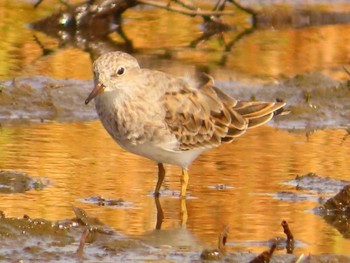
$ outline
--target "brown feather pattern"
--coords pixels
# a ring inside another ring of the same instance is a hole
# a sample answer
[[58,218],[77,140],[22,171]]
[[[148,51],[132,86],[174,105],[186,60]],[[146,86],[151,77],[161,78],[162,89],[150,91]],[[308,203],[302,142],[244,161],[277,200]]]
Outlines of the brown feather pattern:
[[164,104],[166,111],[166,116],[165,120],[167,125],[179,142],[179,148],[182,150],[188,150],[198,148],[212,148],[221,144],[231,142],[237,137],[245,133],[247,129],[263,125],[271,119],[276,111],[284,106],[285,102],[267,102],[255,101],[251,102],[237,101],[229,96],[221,90],[215,87],[212,79],[209,75],[205,75],[197,89],[191,89],[185,85],[180,88],[176,91],[172,89],[164,94]]

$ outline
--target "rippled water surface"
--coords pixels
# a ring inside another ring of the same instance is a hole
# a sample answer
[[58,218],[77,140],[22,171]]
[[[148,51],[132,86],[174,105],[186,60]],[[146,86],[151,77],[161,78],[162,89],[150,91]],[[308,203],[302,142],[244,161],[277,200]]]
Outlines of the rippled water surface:
[[[0,170],[23,171],[31,176],[46,178],[51,182],[45,189],[13,194],[0,194],[1,202],[0,208],[7,216],[20,217],[24,214],[49,220],[56,220],[73,217],[72,205],[80,207],[116,230],[154,245],[201,246],[216,246],[218,234],[226,224],[230,226],[229,251],[251,251],[259,253],[265,249],[266,241],[276,236],[284,236],[280,223],[286,219],[297,241],[295,253],[314,254],[333,253],[350,255],[350,241],[324,220],[309,210],[319,205],[319,196],[327,198],[336,193],[320,194],[284,184],[299,175],[311,172],[341,180],[350,180],[350,138],[346,129],[309,130],[278,129],[271,125],[252,130],[231,144],[225,145],[202,154],[190,167],[189,197],[184,201],[177,198],[180,187],[180,169],[171,165],[166,166],[167,173],[160,202],[164,215],[160,233],[155,231],[159,210],[152,195],[157,179],[157,165],[151,161],[124,151],[109,137],[98,120],[64,123],[44,120],[43,123],[15,124],[3,124],[0,129]],[[350,52],[350,28],[349,24],[316,26],[301,28],[268,28],[257,30],[238,41],[229,52],[224,52],[219,40],[214,38],[202,43],[195,49],[188,47],[190,42],[201,35],[200,20],[151,9],[146,15],[137,9],[126,12],[125,32],[133,42],[137,56],[142,58],[161,54],[160,59],[146,66],[179,74],[204,68],[220,81],[240,81],[246,84],[280,80],[309,72],[320,72],[339,81],[349,78],[341,66],[349,64]],[[55,78],[91,79],[91,61],[88,53],[73,45],[61,45],[60,41],[29,29],[26,24],[54,12],[60,6],[59,1],[44,1],[41,7],[34,11],[31,1],[0,1],[0,79],[5,80],[20,76],[46,75]],[[85,200],[92,196],[125,200],[126,205],[122,207],[97,206]],[[237,20],[239,30],[249,26],[249,17],[239,12],[233,20]],[[240,31],[229,31],[222,36],[227,43],[234,40]],[[46,57],[38,43],[38,39],[50,52]],[[112,33],[111,38],[117,42],[121,39]],[[348,5],[343,5],[338,11],[349,9]],[[169,53],[173,59],[163,60]],[[291,194],[292,198],[286,198],[285,192]],[[173,31],[174,22],[178,25]]]
[[[189,199],[185,201],[188,217],[186,225],[190,235],[185,237],[186,242],[197,242],[201,245],[214,245],[218,234],[224,224],[230,225],[231,231],[230,240],[234,249],[245,246],[254,251],[261,251],[261,248],[243,243],[247,241],[265,241],[276,235],[284,236],[279,223],[283,219],[288,221],[297,240],[303,242],[304,246],[298,247],[295,252],[314,253],[322,253],[326,252],[349,253],[349,240],[345,239],[321,218],[308,211],[318,205],[317,201],[307,200],[302,201],[279,200],[277,192],[305,193],[283,183],[292,179],[297,175],[311,171],[324,176],[331,176],[339,179],[350,180],[348,156],[350,149],[350,142],[341,140],[347,134],[342,130],[318,131],[309,137],[269,127],[264,127],[251,131],[232,144],[223,146],[202,155],[192,166],[190,170]],[[157,211],[151,194],[156,182],[156,165],[150,161],[123,151],[113,143],[97,120],[92,122],[63,124],[53,123],[34,124],[27,126],[10,126],[2,129],[0,144],[1,153],[0,167],[26,172],[31,175],[48,178],[51,182],[50,186],[40,191],[33,190],[23,194],[1,195],[2,202],[1,206],[8,216],[20,216],[24,214],[53,220],[73,217],[71,205],[80,206],[107,224],[124,233],[137,236],[147,235],[155,228]],[[178,229],[183,223],[180,200],[174,196],[179,192],[180,169],[170,166],[166,166],[168,173],[164,185],[167,190],[160,200],[165,216],[162,229]],[[101,194],[105,198],[120,198],[131,203],[128,208],[110,208],[84,203],[83,199]],[[164,243],[170,242],[166,237]]]

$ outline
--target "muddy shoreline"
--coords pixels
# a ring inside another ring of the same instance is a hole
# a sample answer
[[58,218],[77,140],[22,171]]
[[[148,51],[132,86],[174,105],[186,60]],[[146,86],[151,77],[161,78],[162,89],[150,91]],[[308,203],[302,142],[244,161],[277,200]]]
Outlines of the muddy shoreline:
[[[310,131],[318,129],[335,128],[348,128],[350,116],[350,87],[348,82],[339,82],[331,79],[320,73],[310,73],[275,83],[270,83],[259,85],[250,85],[243,83],[217,80],[216,85],[226,91],[229,95],[242,100],[249,100],[253,99],[266,100],[282,99],[288,103],[286,109],[290,111],[290,114],[275,118],[269,125],[288,130],[301,130]],[[85,106],[84,101],[92,88],[92,81],[72,80],[60,80],[42,76],[34,76],[32,77],[20,77],[0,83],[1,90],[0,97],[0,122],[4,124],[13,123],[20,124],[34,122],[45,122],[49,121],[70,122],[90,121],[97,118],[93,103]]]

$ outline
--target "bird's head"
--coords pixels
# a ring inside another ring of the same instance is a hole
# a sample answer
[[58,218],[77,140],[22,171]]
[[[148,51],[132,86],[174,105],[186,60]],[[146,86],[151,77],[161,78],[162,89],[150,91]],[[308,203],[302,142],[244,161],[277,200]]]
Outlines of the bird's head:
[[94,81],[94,88],[89,95],[85,101],[85,104],[87,104],[93,99],[100,94],[104,92],[109,92],[124,88],[123,87],[123,81],[127,76],[129,71],[133,69],[139,69],[140,67],[135,57],[123,52],[118,51],[114,52],[109,52],[102,55],[93,63]]

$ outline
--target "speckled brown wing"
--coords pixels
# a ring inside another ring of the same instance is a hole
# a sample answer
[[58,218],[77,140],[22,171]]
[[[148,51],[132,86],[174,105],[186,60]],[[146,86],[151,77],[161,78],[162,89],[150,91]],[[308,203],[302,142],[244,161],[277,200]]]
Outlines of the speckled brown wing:
[[249,128],[255,127],[263,124],[270,120],[273,116],[275,111],[283,107],[284,103],[275,102],[244,102],[238,101],[232,98],[219,89],[213,86],[213,82],[210,76],[206,75],[201,80],[199,89],[192,89],[187,86],[186,82],[177,83],[173,85],[176,89],[171,88],[164,94],[164,103],[166,111],[166,116],[165,120],[172,133],[175,135],[179,142],[179,146],[181,150],[188,150],[196,148],[210,148],[215,147],[223,143],[231,142],[237,137],[241,135]]

